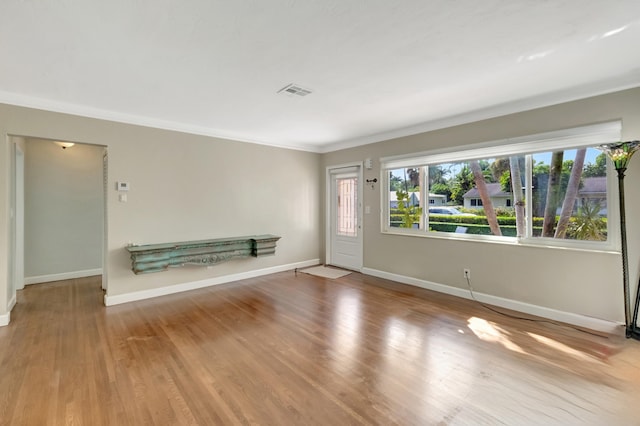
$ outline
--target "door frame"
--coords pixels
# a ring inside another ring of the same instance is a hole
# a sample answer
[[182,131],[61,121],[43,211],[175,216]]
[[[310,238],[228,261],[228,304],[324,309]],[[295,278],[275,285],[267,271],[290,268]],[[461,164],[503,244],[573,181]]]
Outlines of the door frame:
[[[7,265],[15,279],[21,280],[23,286],[14,286],[13,291],[14,296],[16,290],[24,289],[24,261],[25,257],[24,248],[25,227],[24,216],[25,212],[24,205],[26,190],[24,186],[25,181],[26,161],[27,153],[19,147],[13,138],[31,139],[54,140],[46,137],[8,134],[7,136],[9,143],[16,147],[11,156],[11,167],[13,171],[10,175],[10,185],[11,191],[22,191],[22,194],[12,196],[10,203],[16,217],[11,229],[15,234],[15,239],[21,239],[20,243],[9,241],[10,249],[7,254]],[[104,204],[103,217],[102,264],[102,290],[108,290],[108,278],[107,274],[108,264],[108,146],[82,142],[75,142],[104,148],[103,165],[103,200]],[[18,155],[22,163],[21,183],[16,175],[18,167]],[[10,312],[15,302],[15,298],[7,301],[8,307],[7,311]],[[16,200],[22,203],[21,212],[15,207]],[[7,281],[7,292],[12,284]]]
[[102,264],[102,288],[106,293],[108,290],[108,192],[109,181],[108,178],[108,147],[103,145],[103,219]]
[[14,291],[24,289],[24,226],[25,174],[25,153],[18,144],[14,142],[15,152],[15,175],[14,179],[15,191],[15,204],[14,208],[15,220],[14,224],[15,228],[14,265]]
[[363,209],[363,161],[358,162],[352,162],[329,166],[326,167],[325,182],[325,260],[324,264],[331,264],[332,255],[331,251],[332,225],[331,214],[332,216],[332,202],[331,179],[332,173],[336,173],[341,169],[357,167],[357,174],[358,184],[357,193],[358,201],[357,205],[358,211],[358,230],[361,236],[359,248],[361,261],[359,266],[356,270],[360,272],[364,265],[363,248],[364,244]]

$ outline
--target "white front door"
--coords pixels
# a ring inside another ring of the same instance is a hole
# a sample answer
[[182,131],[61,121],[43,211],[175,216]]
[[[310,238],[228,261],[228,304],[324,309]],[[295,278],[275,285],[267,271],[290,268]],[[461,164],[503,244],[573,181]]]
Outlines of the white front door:
[[361,173],[360,166],[329,169],[329,209],[327,221],[329,225],[329,237],[326,263],[337,266],[359,271],[362,267],[363,258],[362,249],[361,203]]

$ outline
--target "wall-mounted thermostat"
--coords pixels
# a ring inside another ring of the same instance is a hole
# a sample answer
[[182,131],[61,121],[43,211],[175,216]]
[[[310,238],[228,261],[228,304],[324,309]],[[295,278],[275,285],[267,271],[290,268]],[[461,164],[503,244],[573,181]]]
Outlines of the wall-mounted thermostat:
[[372,159],[370,158],[366,158],[364,162],[364,165],[366,169],[372,169],[373,165],[372,163]]
[[118,181],[120,182],[116,182],[116,187],[117,191],[129,191],[129,189],[130,187],[128,182],[122,182]]

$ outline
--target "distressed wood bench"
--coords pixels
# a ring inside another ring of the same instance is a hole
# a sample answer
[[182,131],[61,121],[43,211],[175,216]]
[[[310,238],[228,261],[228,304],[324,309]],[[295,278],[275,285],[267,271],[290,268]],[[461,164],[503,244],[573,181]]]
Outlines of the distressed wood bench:
[[276,243],[281,237],[268,234],[264,235],[230,238],[224,238],[182,242],[142,245],[132,245],[126,247],[131,256],[133,273],[138,274],[164,271],[171,267],[178,267],[187,264],[192,264],[208,266],[232,259],[252,256],[255,257],[275,254]]

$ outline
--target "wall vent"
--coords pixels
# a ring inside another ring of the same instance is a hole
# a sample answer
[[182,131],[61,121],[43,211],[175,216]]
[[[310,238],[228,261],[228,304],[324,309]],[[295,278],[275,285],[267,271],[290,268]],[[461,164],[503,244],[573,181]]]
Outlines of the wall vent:
[[311,89],[306,89],[292,83],[293,84],[289,84],[278,91],[277,93],[282,93],[288,95],[306,96],[307,95],[312,93]]

